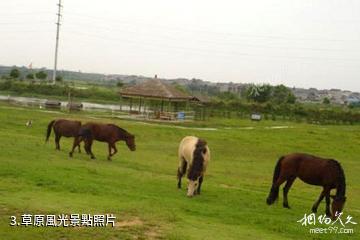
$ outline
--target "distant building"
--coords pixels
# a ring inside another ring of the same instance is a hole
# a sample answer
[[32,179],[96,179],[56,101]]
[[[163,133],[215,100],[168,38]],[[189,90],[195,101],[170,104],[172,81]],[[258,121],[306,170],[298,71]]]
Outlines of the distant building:
[[307,98],[306,100],[312,102],[317,102],[321,101],[321,97],[320,96],[317,92],[317,91],[312,90],[308,93]]
[[239,83],[235,83],[229,82],[231,83],[217,83],[216,86],[219,90],[221,92],[228,92],[233,93],[239,95],[245,90],[247,86],[248,85]]
[[359,97],[352,95],[348,97],[345,102],[346,102],[347,105],[360,105],[360,97]]

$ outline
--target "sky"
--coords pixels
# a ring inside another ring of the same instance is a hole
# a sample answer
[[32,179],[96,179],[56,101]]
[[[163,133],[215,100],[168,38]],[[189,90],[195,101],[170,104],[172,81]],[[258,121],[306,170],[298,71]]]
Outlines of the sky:
[[[360,92],[360,1],[354,0],[246,0],[183,0],[179,1],[161,0],[105,0],[99,1],[77,0],[61,0],[63,4],[60,33],[58,69],[111,74],[122,74],[152,76],[156,74],[162,78],[197,78],[214,82],[257,83],[283,84],[290,87],[314,87],[322,89],[337,88]],[[13,0],[0,2],[0,65],[10,65],[27,66],[32,63],[34,68],[40,67],[53,68],[55,47],[57,0]]]

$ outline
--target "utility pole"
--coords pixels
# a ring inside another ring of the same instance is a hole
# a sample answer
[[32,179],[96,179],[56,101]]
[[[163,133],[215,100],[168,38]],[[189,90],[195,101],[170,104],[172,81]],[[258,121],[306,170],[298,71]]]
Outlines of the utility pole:
[[56,40],[55,53],[54,67],[53,74],[53,83],[51,84],[55,84],[56,80],[57,64],[58,52],[59,40],[60,24],[61,26],[60,19],[61,21],[61,16],[62,0],[59,0],[58,5],[57,22],[56,24],[57,26]]

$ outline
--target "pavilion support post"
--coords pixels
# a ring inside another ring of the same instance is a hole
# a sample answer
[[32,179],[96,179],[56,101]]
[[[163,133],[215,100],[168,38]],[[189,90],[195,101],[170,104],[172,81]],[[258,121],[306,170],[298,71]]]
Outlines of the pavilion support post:
[[204,106],[202,106],[203,112],[202,120],[205,121],[206,119],[206,107]]
[[146,112],[146,98],[142,99],[144,100],[143,103],[143,114],[147,113]]
[[133,111],[132,110],[132,98],[130,98],[130,107],[129,112]]
[[162,98],[161,105],[161,112],[163,112],[164,108],[164,100]]
[[119,108],[121,112],[122,110],[122,102],[123,100],[121,95],[120,97]]
[[172,111],[171,106],[171,99],[169,99],[167,111],[170,112]]
[[179,108],[178,107],[178,102],[175,102],[174,105],[174,111],[177,112]]
[[148,109],[150,105],[149,104],[149,100],[146,101],[146,99],[144,99],[144,117],[145,115],[148,120],[149,118],[149,114]]
[[139,108],[138,112],[141,113],[142,99],[140,96],[139,101]]

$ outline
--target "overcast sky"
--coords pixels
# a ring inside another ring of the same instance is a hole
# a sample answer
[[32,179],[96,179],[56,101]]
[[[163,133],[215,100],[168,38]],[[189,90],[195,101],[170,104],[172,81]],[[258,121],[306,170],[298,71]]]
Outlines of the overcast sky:
[[[163,78],[196,78],[216,82],[246,82],[280,84],[301,87],[337,88],[360,91],[360,1],[354,0],[247,0],[183,0],[179,1],[161,0],[104,0],[100,1],[78,0],[63,0],[63,15],[60,36],[59,61],[59,69],[63,69],[90,72],[128,74],[151,76],[157,75]],[[0,4],[0,65],[28,65],[32,62],[34,67],[53,68],[55,43],[57,0],[2,0]]]

